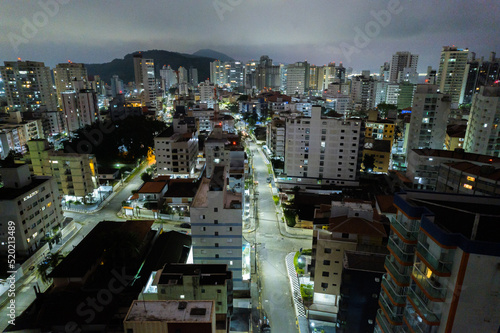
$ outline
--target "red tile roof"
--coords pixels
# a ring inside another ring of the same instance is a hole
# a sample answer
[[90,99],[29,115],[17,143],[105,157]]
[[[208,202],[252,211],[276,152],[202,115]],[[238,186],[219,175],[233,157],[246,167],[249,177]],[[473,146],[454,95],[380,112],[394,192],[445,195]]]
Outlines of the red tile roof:
[[167,184],[166,182],[145,182],[141,188],[139,189],[138,193],[161,193]]

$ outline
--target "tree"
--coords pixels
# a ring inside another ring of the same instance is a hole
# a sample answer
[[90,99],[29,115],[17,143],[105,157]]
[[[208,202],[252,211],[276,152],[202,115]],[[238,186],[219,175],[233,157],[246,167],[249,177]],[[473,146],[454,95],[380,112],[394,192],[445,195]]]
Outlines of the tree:
[[149,182],[152,180],[152,176],[149,173],[145,172],[141,174],[141,180],[144,182]]
[[377,109],[379,112],[381,118],[386,118],[390,110],[397,110],[397,106],[393,104],[381,103],[377,105]]
[[62,254],[58,253],[49,253],[44,260],[37,265],[37,269],[36,274],[45,284],[49,282],[50,282],[49,274],[50,276],[50,274],[57,265],[61,262],[64,257]]
[[375,167],[375,159],[374,155],[366,154],[365,155],[363,161],[363,171],[366,172],[372,172]]

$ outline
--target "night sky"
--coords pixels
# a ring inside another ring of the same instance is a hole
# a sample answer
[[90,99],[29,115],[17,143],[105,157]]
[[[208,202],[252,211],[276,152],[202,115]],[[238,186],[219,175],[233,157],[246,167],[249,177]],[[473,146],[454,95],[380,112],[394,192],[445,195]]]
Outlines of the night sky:
[[[425,72],[428,65],[437,66],[442,45],[454,45],[476,52],[478,56],[488,58],[491,51],[499,51],[500,35],[499,31],[500,1],[460,0],[433,1],[359,0],[340,1],[336,0],[174,0],[166,1],[104,0],[2,0],[0,6],[0,62],[17,59],[43,61],[51,67],[70,59],[74,62],[95,63],[107,62],[138,50],[161,49],[189,54],[203,48],[210,48],[242,61],[257,59],[264,54],[269,55],[275,63],[289,63],[306,60],[313,64],[322,65],[332,61],[352,67],[356,73],[364,69],[375,71],[397,51],[408,51],[419,54],[419,72]],[[52,4],[58,1],[58,8],[51,5],[43,9],[40,3]],[[377,19],[375,13],[386,13]]]

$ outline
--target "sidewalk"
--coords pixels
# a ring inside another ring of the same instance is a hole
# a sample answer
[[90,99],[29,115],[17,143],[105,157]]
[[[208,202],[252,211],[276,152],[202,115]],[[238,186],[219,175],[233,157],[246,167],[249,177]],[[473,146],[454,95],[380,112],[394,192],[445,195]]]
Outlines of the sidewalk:
[[285,261],[288,275],[290,282],[290,286],[295,312],[297,319],[298,326],[299,332],[304,333],[309,333],[309,326],[307,318],[300,291],[300,286],[293,262],[293,260],[295,253],[291,252],[286,256]]

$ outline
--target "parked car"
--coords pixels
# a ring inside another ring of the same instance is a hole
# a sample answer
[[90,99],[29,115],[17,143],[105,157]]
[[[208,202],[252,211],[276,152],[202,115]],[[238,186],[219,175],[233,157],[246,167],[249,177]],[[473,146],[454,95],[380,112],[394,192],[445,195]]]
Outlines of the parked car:
[[182,223],[180,225],[181,228],[186,228],[191,229],[191,224],[186,222]]

